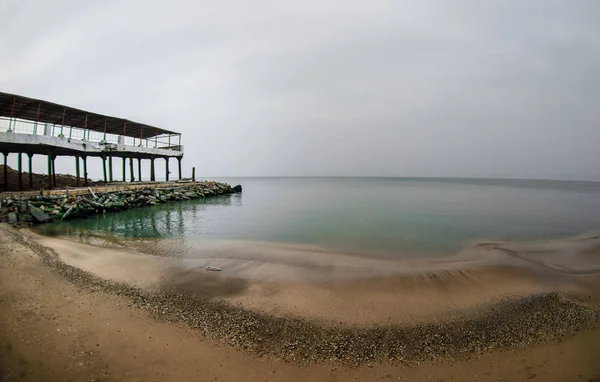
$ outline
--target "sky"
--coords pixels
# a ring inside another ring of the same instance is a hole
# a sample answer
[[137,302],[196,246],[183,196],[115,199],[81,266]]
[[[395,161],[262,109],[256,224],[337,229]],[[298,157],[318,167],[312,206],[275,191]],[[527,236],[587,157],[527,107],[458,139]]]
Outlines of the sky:
[[[297,1],[231,0],[209,1],[72,1],[0,0],[0,90],[154,125],[183,133],[185,175],[190,176],[193,165],[200,177],[237,176],[387,176],[480,177],[600,180],[600,0],[437,0],[392,1],[310,0]],[[59,158],[57,171],[74,173],[73,159]],[[91,162],[89,170],[91,177],[101,177],[101,161]],[[35,170],[45,171],[45,158],[35,158]]]

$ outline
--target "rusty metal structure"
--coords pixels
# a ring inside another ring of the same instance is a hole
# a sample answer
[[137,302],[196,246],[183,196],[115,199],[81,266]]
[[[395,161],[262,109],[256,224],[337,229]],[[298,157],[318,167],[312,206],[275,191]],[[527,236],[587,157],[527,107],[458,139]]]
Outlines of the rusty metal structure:
[[[142,159],[150,160],[149,181],[155,181],[155,159],[164,159],[166,164],[166,181],[169,181],[169,160],[173,158],[177,159],[179,180],[182,176],[181,163],[183,156],[180,133],[121,118],[104,115],[46,101],[0,92],[0,151],[4,157],[4,189],[7,190],[7,159],[10,154],[17,154],[18,186],[21,191],[23,187],[23,177],[22,160],[23,154],[27,155],[29,162],[29,187],[32,187],[32,156],[37,155],[45,155],[48,159],[48,189],[52,189],[56,183],[55,160],[57,156],[71,156],[75,158],[75,169],[78,187],[83,176],[83,185],[87,187],[87,157],[98,157],[102,159],[104,183],[113,182],[113,157],[122,158],[123,182],[127,181],[127,163],[129,159],[129,177],[131,182],[142,181]],[[134,162],[137,158],[137,178],[135,177]],[[80,170],[80,164],[83,164],[83,174]]]

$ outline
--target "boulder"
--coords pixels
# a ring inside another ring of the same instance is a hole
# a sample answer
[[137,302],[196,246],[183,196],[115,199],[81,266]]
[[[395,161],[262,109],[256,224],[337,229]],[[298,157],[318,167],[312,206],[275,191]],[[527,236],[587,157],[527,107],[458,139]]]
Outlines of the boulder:
[[242,191],[242,187],[241,185],[237,185],[233,187],[232,186],[232,190],[237,193],[241,193]]

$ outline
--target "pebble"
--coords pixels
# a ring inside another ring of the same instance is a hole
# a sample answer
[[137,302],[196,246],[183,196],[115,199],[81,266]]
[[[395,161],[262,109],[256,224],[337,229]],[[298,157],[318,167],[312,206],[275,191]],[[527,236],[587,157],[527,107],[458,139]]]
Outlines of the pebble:
[[426,360],[453,359],[476,356],[484,352],[522,348],[536,343],[557,339],[600,324],[600,310],[571,300],[557,292],[541,294],[501,302],[487,313],[473,318],[438,324],[428,323],[412,326],[399,325],[391,323],[372,327],[323,326],[310,320],[291,317],[278,317],[230,305],[214,299],[202,299],[166,289],[159,292],[151,292],[122,283],[106,280],[64,263],[36,243],[28,242],[27,245],[40,254],[46,264],[75,285],[96,292],[101,292],[123,296],[131,300],[134,307],[145,309],[158,320],[184,323],[208,337],[259,356],[268,356],[299,363],[310,363],[331,360],[355,366],[381,361],[412,364]]

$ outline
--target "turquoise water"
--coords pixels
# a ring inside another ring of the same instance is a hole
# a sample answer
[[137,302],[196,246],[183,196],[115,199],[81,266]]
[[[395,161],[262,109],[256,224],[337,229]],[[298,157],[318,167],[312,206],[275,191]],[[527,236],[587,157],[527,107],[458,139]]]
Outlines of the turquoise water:
[[244,185],[243,194],[161,205],[85,219],[54,223],[41,227],[42,232],[48,234],[83,235],[93,232],[108,233],[118,237],[157,238],[181,238],[191,246],[217,240],[246,240],[319,245],[330,249],[376,256],[397,257],[447,254],[457,250],[473,241],[560,238],[600,229],[600,183],[514,180],[387,178],[239,178],[218,180]]

